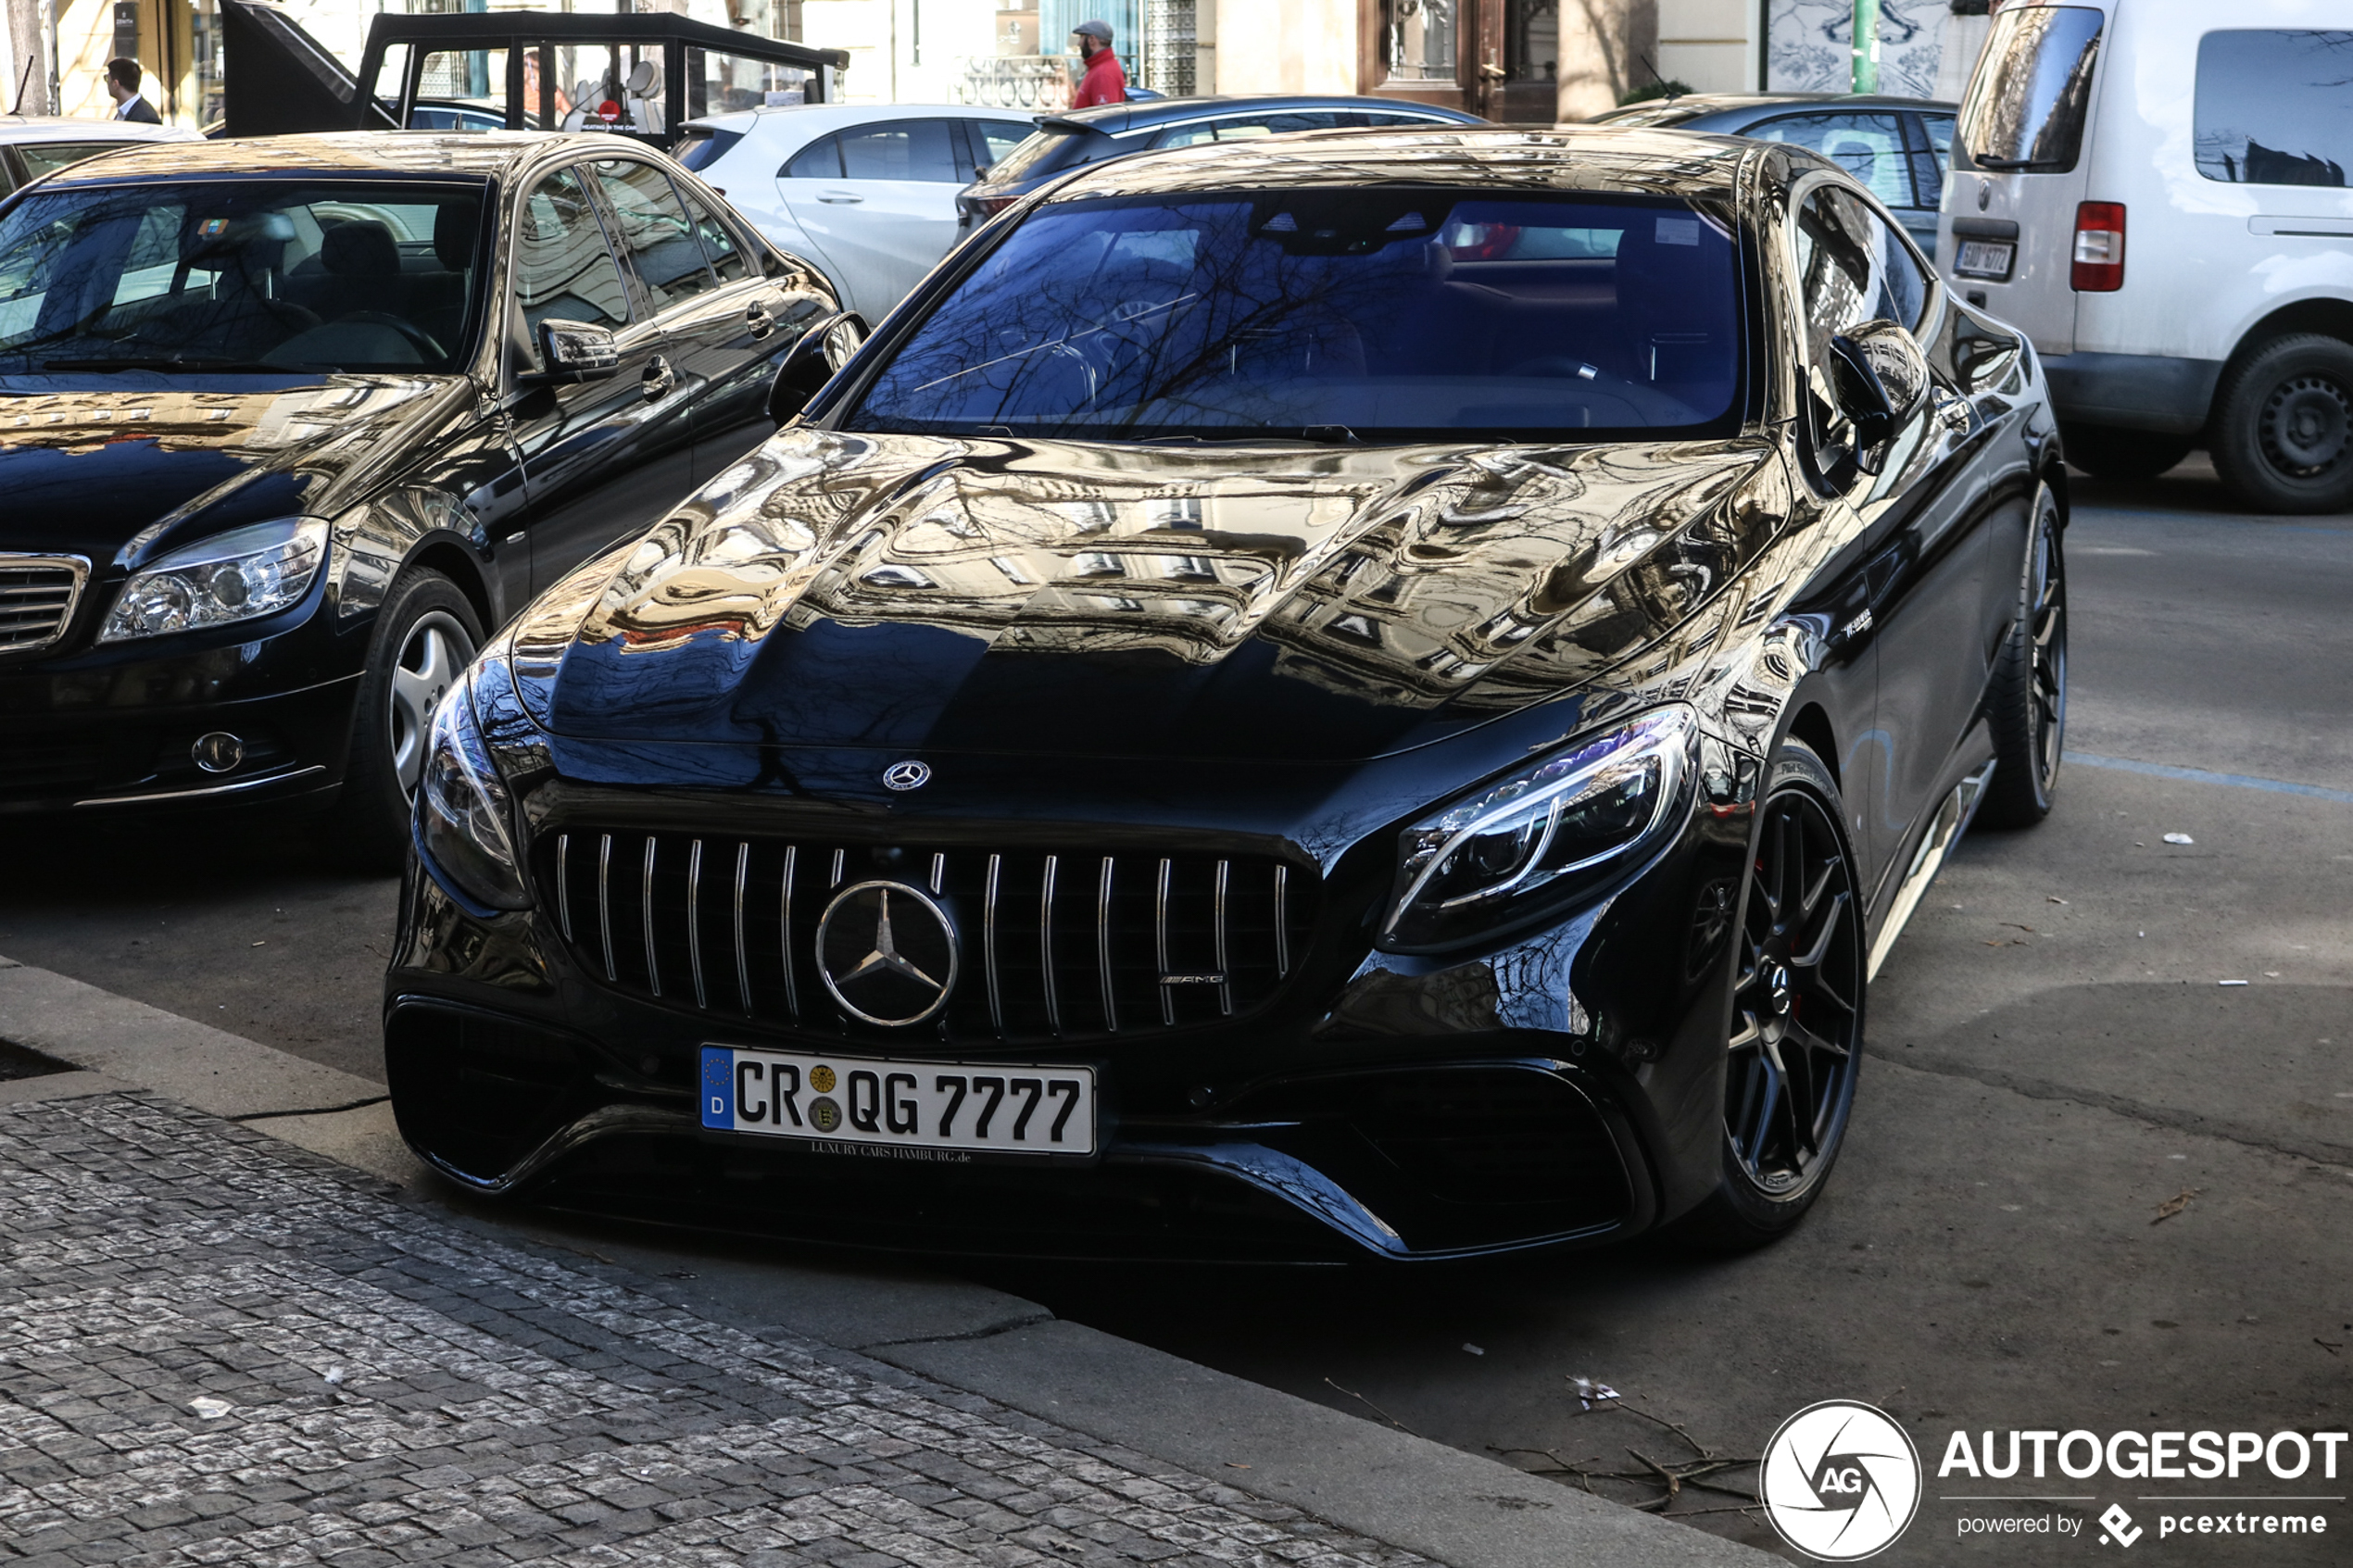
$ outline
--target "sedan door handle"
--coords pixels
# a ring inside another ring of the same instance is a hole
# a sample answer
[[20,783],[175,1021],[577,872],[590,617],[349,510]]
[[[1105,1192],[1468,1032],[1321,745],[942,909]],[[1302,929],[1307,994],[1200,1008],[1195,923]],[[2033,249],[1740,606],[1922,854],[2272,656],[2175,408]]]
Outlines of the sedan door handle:
[[657,401],[670,392],[676,384],[675,372],[663,358],[658,355],[650,358],[641,382],[641,391],[647,402]]
[[844,192],[821,193],[817,198],[821,203],[833,204],[856,204],[862,203],[863,197],[856,194]]

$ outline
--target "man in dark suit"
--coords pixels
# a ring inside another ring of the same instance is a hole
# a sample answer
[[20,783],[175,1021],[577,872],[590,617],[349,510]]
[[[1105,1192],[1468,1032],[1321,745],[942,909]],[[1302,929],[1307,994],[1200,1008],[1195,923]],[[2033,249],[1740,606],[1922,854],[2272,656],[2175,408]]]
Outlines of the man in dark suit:
[[159,113],[138,91],[143,76],[142,69],[136,59],[119,56],[107,65],[106,86],[118,106],[114,119],[143,123],[160,124]]

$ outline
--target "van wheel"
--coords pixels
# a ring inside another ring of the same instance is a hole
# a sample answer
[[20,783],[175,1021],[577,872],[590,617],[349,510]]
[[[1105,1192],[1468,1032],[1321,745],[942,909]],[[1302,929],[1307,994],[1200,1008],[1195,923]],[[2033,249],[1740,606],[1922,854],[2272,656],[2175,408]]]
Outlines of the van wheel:
[[2334,337],[2308,333],[2282,337],[2261,346],[2226,374],[2217,398],[2210,448],[2218,473],[2235,496],[2253,509],[2274,513],[2331,512],[2353,508],[2353,345]]
[[2191,450],[2195,442],[2191,436],[2104,427],[2069,424],[2063,430],[2066,461],[2098,479],[2119,481],[2146,480],[2157,477],[2177,465]]

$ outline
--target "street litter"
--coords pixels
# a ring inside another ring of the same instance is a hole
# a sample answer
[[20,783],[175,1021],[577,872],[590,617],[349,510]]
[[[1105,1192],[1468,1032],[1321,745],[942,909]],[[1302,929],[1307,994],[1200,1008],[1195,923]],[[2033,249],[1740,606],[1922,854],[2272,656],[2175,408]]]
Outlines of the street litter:
[[1617,1391],[1606,1385],[1579,1375],[1569,1374],[1567,1379],[1572,1386],[1583,1410],[1590,1411],[1602,1402],[1619,1400],[1621,1397]]
[[2149,1223],[2154,1225],[2177,1215],[2184,1210],[2192,1199],[2202,1189],[2183,1189],[2180,1193],[2158,1206],[2156,1217]]
[[233,1408],[231,1402],[210,1397],[200,1397],[190,1401],[188,1408],[199,1417],[209,1420],[226,1416]]
[[2162,834],[2163,841],[2168,844],[2181,846],[2194,845],[2195,841],[2191,835],[2184,833],[2174,832]]
[[2242,979],[2225,979],[2217,982],[2218,985],[2226,987],[2234,986],[2245,986],[2250,985],[2248,981]]
[[2046,896],[2046,901],[2055,904],[2064,906],[2070,904],[2069,900],[2054,896]]
[[333,1386],[342,1384],[346,1374],[344,1370],[340,1367],[331,1367],[324,1374],[323,1381],[329,1385]]
[[1482,1356],[1486,1353],[1482,1348],[1475,1344],[1466,1342],[1461,1348],[1466,1352],[1476,1356]]

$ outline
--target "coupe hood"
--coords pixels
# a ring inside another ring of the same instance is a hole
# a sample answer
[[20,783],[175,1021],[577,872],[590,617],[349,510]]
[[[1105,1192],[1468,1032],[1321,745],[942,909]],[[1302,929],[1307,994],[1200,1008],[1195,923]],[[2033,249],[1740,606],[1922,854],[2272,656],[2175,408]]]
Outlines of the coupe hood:
[[8,377],[0,386],[0,549],[82,554],[96,564],[147,556],[224,526],[335,508],[334,492],[357,466],[402,451],[406,443],[387,438],[466,395],[462,378],[215,376],[184,380],[132,372],[105,378],[103,386],[75,385],[61,377]]
[[517,640],[525,700],[544,727],[570,739],[1105,757],[1347,761],[1416,746],[1575,688],[1669,635],[1711,599],[1786,513],[1786,482],[1768,444],[1753,441],[1551,448],[1246,448],[1035,444],[795,430],[774,438],[625,550],[589,565],[535,607]]

